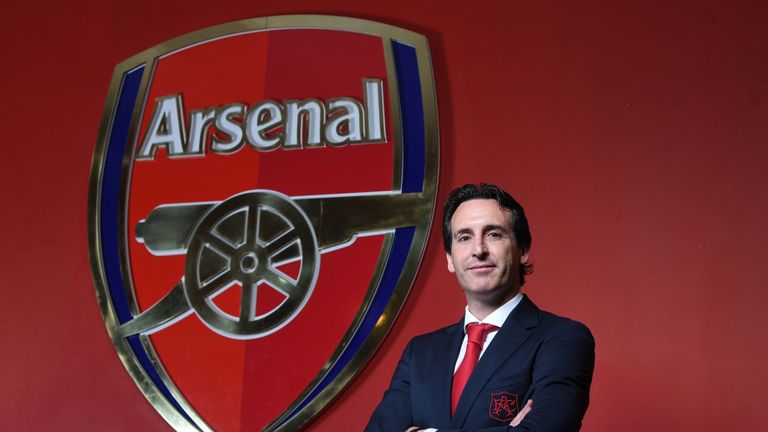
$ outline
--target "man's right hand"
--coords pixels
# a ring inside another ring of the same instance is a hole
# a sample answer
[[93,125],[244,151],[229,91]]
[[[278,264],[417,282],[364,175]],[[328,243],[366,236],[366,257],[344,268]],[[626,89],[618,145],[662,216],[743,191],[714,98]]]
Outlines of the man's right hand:
[[533,409],[533,400],[529,399],[524,407],[515,417],[510,424],[513,428],[519,425],[527,414]]

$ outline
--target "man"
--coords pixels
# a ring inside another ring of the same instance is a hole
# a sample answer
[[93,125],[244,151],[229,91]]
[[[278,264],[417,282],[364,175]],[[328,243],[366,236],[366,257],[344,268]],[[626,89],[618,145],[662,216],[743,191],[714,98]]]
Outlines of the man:
[[527,257],[531,246],[531,236],[523,208],[506,192],[494,185],[486,184],[476,185],[468,184],[451,192],[444,207],[443,234],[448,270],[455,274],[467,300],[464,317],[459,323],[413,339],[406,348],[396,369],[389,388],[371,418],[366,430],[370,432],[389,431],[396,432],[424,430],[457,431],[578,431],[587,408],[594,363],[594,341],[588,329],[580,323],[539,310],[520,290],[532,268]]

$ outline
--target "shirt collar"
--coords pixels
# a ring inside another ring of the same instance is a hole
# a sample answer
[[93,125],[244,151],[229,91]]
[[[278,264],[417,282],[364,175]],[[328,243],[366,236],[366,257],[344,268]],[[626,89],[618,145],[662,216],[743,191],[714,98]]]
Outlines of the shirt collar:
[[524,295],[520,292],[518,294],[490,314],[482,321],[478,319],[469,311],[468,306],[465,309],[464,327],[466,333],[466,325],[473,322],[485,324],[491,324],[500,328],[506,320],[509,315],[521,301]]

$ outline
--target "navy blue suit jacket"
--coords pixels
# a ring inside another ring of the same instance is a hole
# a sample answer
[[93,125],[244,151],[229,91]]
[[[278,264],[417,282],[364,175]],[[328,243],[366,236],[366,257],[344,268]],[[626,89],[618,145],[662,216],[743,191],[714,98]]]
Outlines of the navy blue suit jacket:
[[[454,367],[464,335],[462,322],[412,339],[406,348],[396,369],[390,386],[366,427],[367,432],[402,432],[411,426],[439,428],[441,432],[450,430],[499,432],[508,430],[544,432],[551,431],[561,432],[578,431],[587,408],[594,364],[594,340],[588,329],[580,323],[540,310],[526,296],[511,313],[482,356],[467,383],[456,408],[455,416],[451,416],[451,388]],[[508,424],[529,398],[534,400],[533,410],[517,428],[509,428]]]

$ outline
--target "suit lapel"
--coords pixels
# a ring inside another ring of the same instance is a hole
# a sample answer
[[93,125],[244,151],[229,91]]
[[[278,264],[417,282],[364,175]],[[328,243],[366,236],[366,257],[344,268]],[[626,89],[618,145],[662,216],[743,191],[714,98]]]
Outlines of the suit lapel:
[[434,359],[447,359],[447,361],[435,361],[434,366],[433,373],[429,374],[430,380],[427,387],[436,390],[433,394],[438,396],[431,403],[433,407],[432,412],[436,414],[436,420],[439,420],[434,426],[444,428],[451,424],[451,389],[455,362],[459,352],[464,335],[463,326],[463,318],[460,322],[446,330],[447,334],[446,343],[440,345],[434,348]]
[[452,428],[461,428],[466,420],[470,410],[483,387],[496,371],[529,336],[532,328],[538,324],[538,308],[525,296],[507,318],[496,336],[478,362],[463,391],[456,409],[452,422]]

